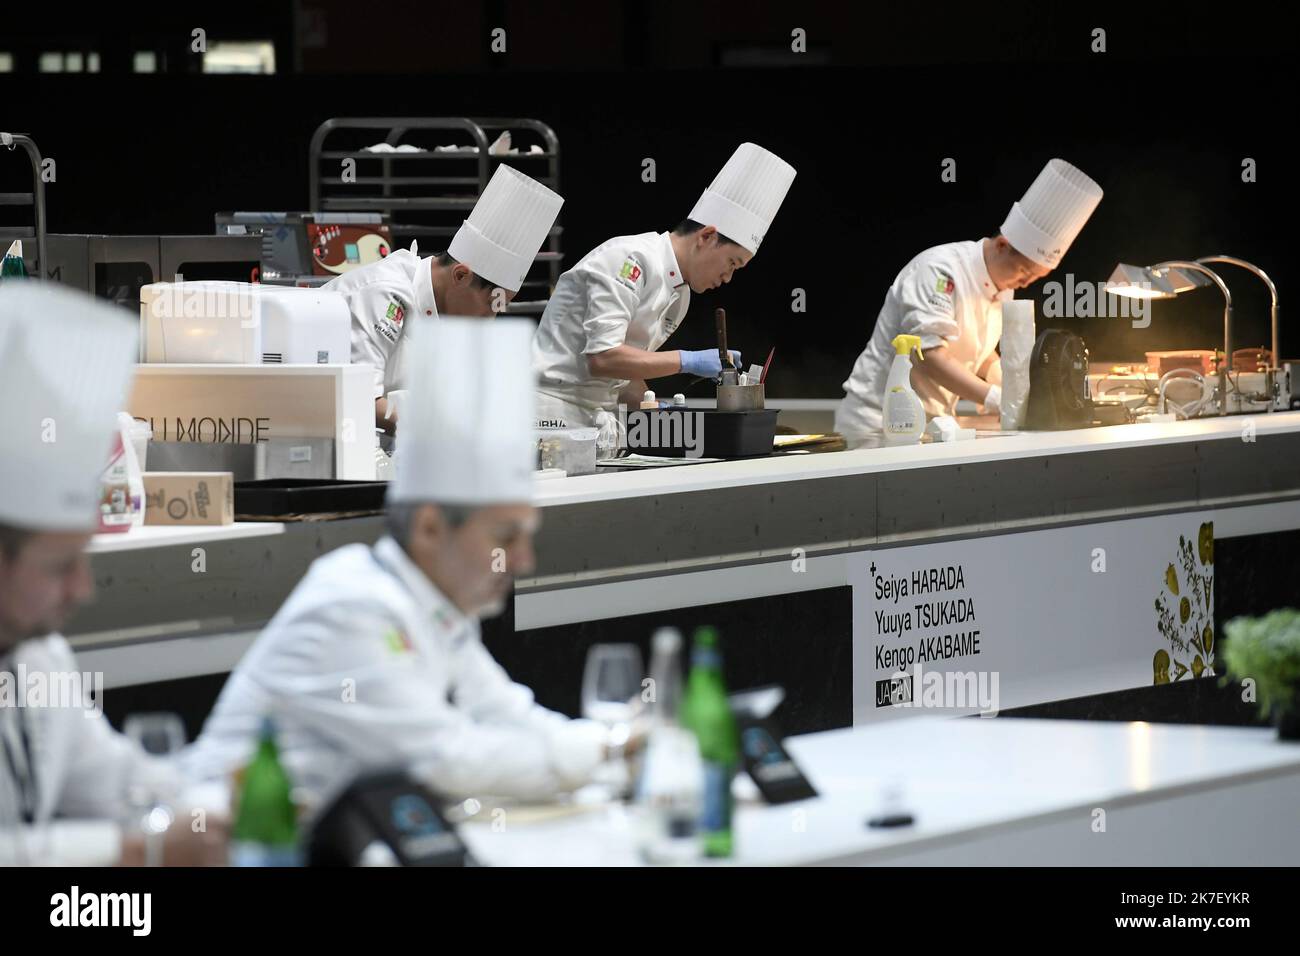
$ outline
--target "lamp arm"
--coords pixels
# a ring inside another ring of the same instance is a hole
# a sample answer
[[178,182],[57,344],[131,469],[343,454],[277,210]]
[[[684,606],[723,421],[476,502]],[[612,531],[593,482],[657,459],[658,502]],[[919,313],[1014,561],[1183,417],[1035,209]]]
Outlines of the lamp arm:
[[1224,358],[1219,364],[1220,394],[1220,415],[1228,414],[1228,369],[1231,363],[1232,349],[1232,300],[1230,290],[1217,274],[1206,266],[1198,262],[1175,260],[1160,263],[1150,268],[1154,270],[1171,268],[1191,270],[1205,275],[1210,278],[1223,294],[1225,299],[1224,320]]
[[1224,255],[1215,255],[1197,258],[1197,263],[1224,263],[1238,266],[1254,273],[1267,285],[1271,296],[1271,337],[1272,363],[1273,367],[1279,367],[1281,363],[1279,333],[1279,297],[1275,284],[1263,270],[1251,263],[1235,257]]

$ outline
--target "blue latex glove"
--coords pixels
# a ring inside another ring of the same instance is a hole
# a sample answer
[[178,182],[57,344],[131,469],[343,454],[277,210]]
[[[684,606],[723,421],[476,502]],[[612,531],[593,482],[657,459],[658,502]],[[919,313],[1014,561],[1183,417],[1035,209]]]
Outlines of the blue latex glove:
[[[694,351],[690,350],[681,350],[681,372],[705,378],[716,378],[720,375],[722,368],[719,353],[717,348]],[[741,354],[738,350],[729,350],[733,365],[740,371]]]

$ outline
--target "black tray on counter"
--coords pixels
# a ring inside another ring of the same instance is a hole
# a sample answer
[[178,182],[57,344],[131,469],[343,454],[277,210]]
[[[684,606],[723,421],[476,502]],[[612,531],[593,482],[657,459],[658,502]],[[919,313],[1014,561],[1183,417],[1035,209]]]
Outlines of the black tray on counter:
[[[668,408],[655,410],[637,410],[627,412],[627,447],[630,452],[667,457],[685,457],[693,452],[682,443],[686,435],[681,415],[696,415],[692,437],[702,445],[702,451],[695,449],[693,457],[731,459],[772,455],[778,414],[776,409],[737,411]],[[650,441],[633,446],[634,438],[647,437]]]
[[290,515],[366,512],[382,512],[388,481],[347,481],[335,479],[306,479],[282,478],[236,482],[234,486],[234,507],[236,515],[267,517]]

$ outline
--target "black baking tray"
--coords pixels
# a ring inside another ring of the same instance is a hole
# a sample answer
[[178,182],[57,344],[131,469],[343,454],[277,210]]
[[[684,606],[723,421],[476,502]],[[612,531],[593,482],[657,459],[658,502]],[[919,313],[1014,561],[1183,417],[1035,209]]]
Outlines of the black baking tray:
[[[628,411],[627,416],[627,449],[633,453],[666,457],[745,458],[772,455],[778,410],[721,411],[713,409],[669,409]],[[688,428],[685,415],[697,416]]]
[[237,515],[273,516],[350,512],[382,511],[388,482],[380,481],[346,481],[334,479],[313,479],[279,478],[236,482],[234,486],[234,508]]

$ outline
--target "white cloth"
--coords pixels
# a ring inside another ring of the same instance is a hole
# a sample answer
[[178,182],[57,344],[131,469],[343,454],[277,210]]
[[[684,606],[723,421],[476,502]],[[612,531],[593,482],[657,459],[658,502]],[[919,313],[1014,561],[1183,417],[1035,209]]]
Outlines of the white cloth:
[[351,333],[351,360],[353,364],[368,365],[375,369],[374,394],[377,399],[390,391],[409,387],[407,351],[410,337],[409,326],[413,317],[437,318],[437,309],[432,284],[430,259],[418,257],[416,243],[410,249],[395,251],[381,260],[351,270],[325,283],[323,288],[341,294],[346,300],[352,316]]
[[532,501],[537,455],[534,407],[535,390],[529,363],[533,326],[527,319],[502,318],[494,321],[450,317],[434,320],[421,317],[413,322],[420,330],[408,352],[415,381],[402,410],[402,425],[397,436],[396,477],[388,493],[391,502],[435,502],[465,505]]
[[999,349],[1003,391],[999,398],[1000,424],[1003,431],[1016,431],[1022,427],[1029,393],[1030,360],[1036,339],[1033,300],[1012,300],[1003,305],[1003,334]]
[[616,237],[601,244],[561,276],[542,316],[533,343],[533,369],[538,381],[537,415],[543,420],[566,419],[565,427],[597,426],[597,410],[616,411],[618,394],[629,381],[597,378],[591,374],[586,357],[624,344],[648,351],[656,351],[680,325],[690,303],[690,292],[676,259],[668,232]]
[[187,755],[186,766],[202,778],[223,775],[249,758],[264,715],[275,718],[282,758],[296,786],[317,806],[363,770],[406,766],[450,798],[497,796],[539,797],[583,785],[600,762],[606,734],[600,724],[567,718],[538,706],[528,688],[512,682],[482,644],[477,620],[462,615],[429,581],[390,537],[373,546],[349,545],[318,559],[231,675],[196,744]]
[[99,479],[112,451],[116,412],[125,406],[127,389],[137,351],[135,323],[119,309],[55,283],[8,280],[0,284],[0,490],[0,521],[27,529],[87,531],[95,528],[99,504]]
[[[946,344],[950,356],[976,375],[995,350],[1001,334],[1001,305],[1012,297],[1012,290],[998,291],[988,273],[983,254],[983,240],[953,242],[923,251],[906,265],[889,289],[867,346],[860,355],[849,378],[843,384],[845,395],[836,413],[835,427],[851,447],[858,447],[881,433],[883,393],[895,353],[891,340],[900,333],[920,336],[923,350]],[[929,417],[954,413],[958,395],[916,376],[913,385]]]
[[[28,689],[17,685],[18,675],[24,673],[28,687],[34,686],[34,675],[40,674],[51,695],[46,702],[62,706],[0,707],[0,865],[24,864],[57,865],[109,865],[118,862],[121,852],[121,822],[130,808],[130,789],[134,785],[165,799],[181,792],[184,782],[175,766],[148,755],[112,728],[103,715],[81,703],[56,699],[52,691],[57,681],[68,685],[77,670],[75,658],[67,642],[57,634],[20,643],[0,669],[12,675],[14,694],[28,694]],[[23,779],[37,795],[33,823],[23,822]],[[32,767],[27,766],[26,753],[30,752]]]

